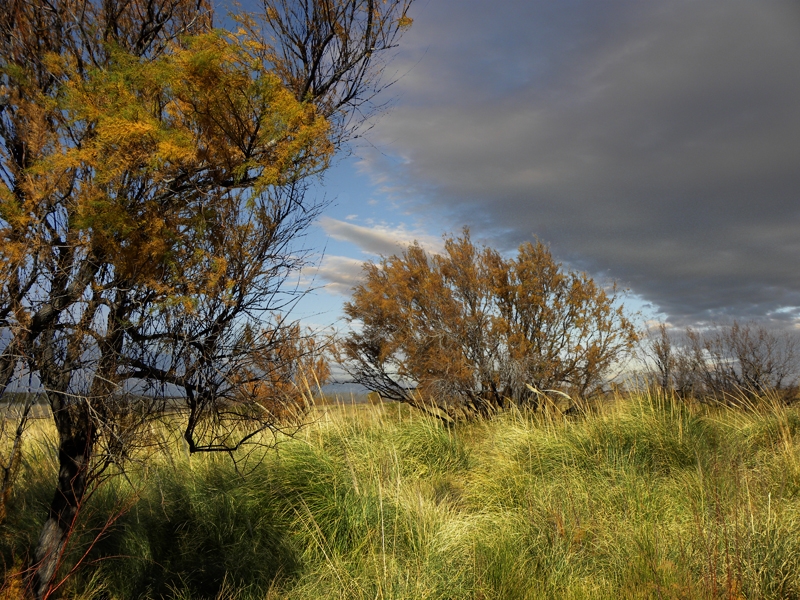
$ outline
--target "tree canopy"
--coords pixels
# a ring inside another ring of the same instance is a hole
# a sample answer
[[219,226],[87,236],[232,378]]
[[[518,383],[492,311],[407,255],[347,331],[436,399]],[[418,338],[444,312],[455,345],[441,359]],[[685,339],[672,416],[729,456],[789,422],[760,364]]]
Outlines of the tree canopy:
[[232,15],[234,29],[214,29],[213,7],[203,0],[1,0],[0,5],[0,382],[0,393],[25,376],[39,381],[46,394],[59,436],[60,481],[33,560],[35,594],[41,598],[52,591],[62,549],[88,486],[136,450],[142,425],[179,401],[183,406],[183,436],[190,450],[231,451],[277,425],[278,417],[263,400],[266,381],[275,396],[286,395],[287,374],[298,370],[285,361],[299,361],[314,348],[299,339],[300,329],[282,316],[295,298],[290,280],[308,260],[301,236],[323,205],[305,194],[309,177],[326,169],[335,151],[351,136],[380,84],[377,57],[392,46],[408,23],[408,0],[264,0],[258,13]]
[[731,405],[752,403],[766,397],[788,402],[796,398],[800,379],[800,340],[795,332],[771,327],[764,323],[734,321],[728,324],[714,324],[698,329],[687,327],[684,331],[673,330],[662,323],[649,332],[642,349],[644,362],[648,369],[647,384],[654,383],[664,391],[683,397],[693,397],[706,401],[720,402]]
[[516,258],[507,259],[494,249],[474,245],[467,230],[462,236],[446,238],[443,254],[429,254],[416,243],[397,255],[364,265],[364,281],[355,288],[352,299],[344,308],[353,329],[339,345],[340,360],[356,382],[387,397],[422,407],[435,406],[452,417],[489,414],[509,404],[537,404],[546,389],[581,396],[590,395],[599,389],[612,366],[632,348],[637,336],[632,322],[626,317],[615,287],[603,289],[584,273],[563,270],[543,243],[521,245]]

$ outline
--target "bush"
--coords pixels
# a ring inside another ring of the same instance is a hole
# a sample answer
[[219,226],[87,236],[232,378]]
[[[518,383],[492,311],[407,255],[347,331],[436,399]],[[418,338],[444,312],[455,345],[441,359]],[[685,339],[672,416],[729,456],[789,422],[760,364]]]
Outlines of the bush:
[[[474,245],[466,229],[461,237],[446,239],[444,254],[430,256],[417,243],[398,255],[364,265],[365,282],[355,288],[352,300],[344,306],[349,323],[359,323],[340,344],[338,357],[355,381],[388,398],[447,413],[450,417],[490,414],[509,404],[539,404],[543,390],[557,390],[583,397],[599,391],[611,367],[631,349],[637,337],[619,302],[616,287],[607,292],[585,274],[564,270],[542,243],[521,245],[516,259],[505,259],[494,249]],[[428,406],[429,398],[437,398],[435,407]]]

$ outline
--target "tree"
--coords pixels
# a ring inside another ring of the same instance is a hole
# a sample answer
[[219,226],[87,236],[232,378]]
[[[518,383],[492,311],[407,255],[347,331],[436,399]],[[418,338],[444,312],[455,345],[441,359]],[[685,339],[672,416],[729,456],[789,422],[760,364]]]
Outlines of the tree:
[[429,255],[416,243],[401,253],[364,266],[364,281],[354,289],[352,300],[345,305],[345,313],[353,328],[338,347],[338,358],[355,381],[385,397],[424,408],[433,406],[453,417],[465,415],[487,415],[509,404],[537,404],[541,391],[554,389],[582,397],[598,391],[611,367],[632,347],[637,335],[619,303],[615,286],[609,292],[599,287],[585,274],[563,270],[543,244],[522,244],[515,259],[504,259],[495,249],[475,247],[467,229],[460,238],[447,238],[443,255]]
[[659,323],[656,330],[648,330],[642,349],[644,361],[649,362],[650,372],[649,379],[655,379],[655,384],[664,391],[672,390],[678,365],[678,359],[674,350],[672,341],[666,323]]
[[332,155],[352,134],[379,85],[377,56],[393,46],[400,31],[411,22],[406,13],[410,0],[264,0],[260,15],[238,15],[236,31],[214,30],[212,8],[205,0],[0,0],[0,394],[26,373],[36,377],[45,391],[59,437],[59,474],[56,492],[33,557],[31,587],[39,599],[52,593],[67,539],[89,490],[136,451],[138,428],[179,401],[184,404],[183,436],[192,451],[233,451],[274,427],[279,417],[259,403],[264,381],[279,380],[288,360],[298,360],[295,325],[276,315],[294,302],[290,280],[309,259],[299,240],[323,206],[306,198],[306,180],[327,168]]
[[754,322],[744,323],[734,322],[728,325],[715,325],[701,330],[688,327],[681,335],[670,336],[665,325],[660,325],[658,336],[650,339],[645,352],[655,362],[660,387],[666,390],[673,390],[681,396],[691,396],[728,403],[735,403],[744,398],[754,399],[772,393],[787,397],[793,396],[796,390],[800,368],[798,361],[798,338],[790,332],[773,329]]
[[[303,335],[299,323],[293,323],[286,326],[263,329],[257,334],[248,332],[245,338],[249,346],[259,348],[259,353],[251,354],[249,350],[238,354],[252,357],[252,362],[234,374],[243,381],[239,390],[240,397],[247,403],[257,403],[258,407],[278,419],[291,418],[307,410],[313,400],[313,391],[329,381],[331,373],[326,355],[315,337],[310,333]],[[273,338],[268,344],[254,339],[254,335]]]

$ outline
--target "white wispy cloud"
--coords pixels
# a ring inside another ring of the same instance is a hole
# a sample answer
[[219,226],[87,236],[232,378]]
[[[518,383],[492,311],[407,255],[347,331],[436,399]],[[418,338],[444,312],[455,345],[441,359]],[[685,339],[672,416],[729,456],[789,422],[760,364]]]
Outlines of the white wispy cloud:
[[323,259],[316,272],[316,277],[325,283],[325,289],[332,293],[345,296],[349,296],[353,287],[355,287],[359,281],[363,266],[364,261],[349,257],[333,255],[326,255]]
[[403,225],[394,227],[380,224],[365,226],[328,217],[323,217],[317,222],[327,234],[336,240],[352,243],[365,253],[374,255],[387,256],[395,254],[416,241],[430,252],[437,252],[442,246],[441,240],[423,232],[410,230]]

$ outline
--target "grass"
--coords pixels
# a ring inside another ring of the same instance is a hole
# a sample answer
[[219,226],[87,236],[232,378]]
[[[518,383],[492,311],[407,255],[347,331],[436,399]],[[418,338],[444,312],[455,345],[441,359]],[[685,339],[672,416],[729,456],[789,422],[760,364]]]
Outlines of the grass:
[[[128,477],[111,480],[94,496],[86,512],[84,535],[89,536],[109,515],[122,513],[92,552],[86,565],[70,578],[64,595],[88,598],[430,599],[649,598],[800,598],[800,411],[770,404],[748,410],[689,405],[647,394],[612,402],[589,414],[568,418],[546,414],[506,413],[492,420],[448,428],[401,405],[362,405],[317,411],[315,421],[274,450],[265,451],[258,466],[244,479],[225,456],[187,456],[181,446]],[[8,574],[37,534],[54,478],[53,450],[44,443],[27,447],[26,459],[0,543]]]

